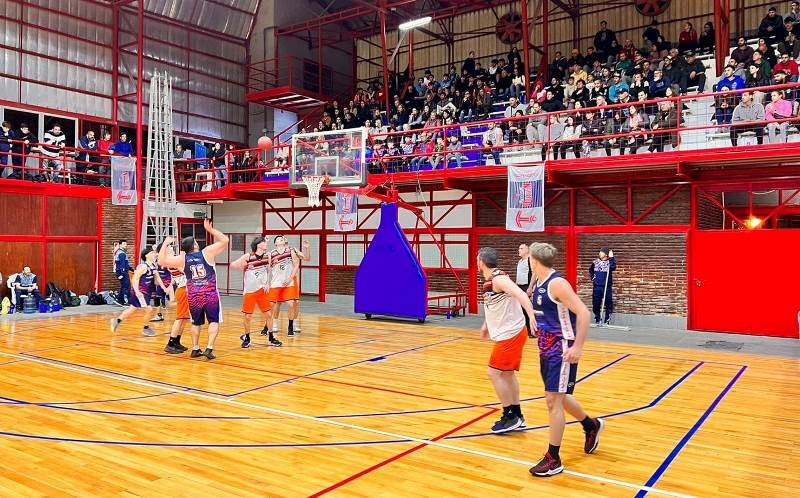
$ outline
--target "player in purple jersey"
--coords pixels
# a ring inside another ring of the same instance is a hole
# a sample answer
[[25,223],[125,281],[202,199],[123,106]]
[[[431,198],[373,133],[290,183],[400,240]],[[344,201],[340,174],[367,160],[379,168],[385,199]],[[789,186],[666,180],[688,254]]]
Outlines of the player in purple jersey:
[[[222,320],[219,295],[216,283],[216,274],[214,262],[214,258],[226,250],[229,240],[227,236],[218,230],[213,228],[211,221],[207,219],[204,222],[204,228],[213,238],[214,242],[201,250],[193,237],[187,237],[181,240],[181,252],[178,256],[169,255],[161,261],[162,265],[171,268],[182,268],[187,280],[187,293],[192,324],[191,331],[193,345],[191,355],[192,359],[203,356],[210,360],[216,357],[213,351],[214,343],[219,331],[219,324]],[[207,320],[209,324],[208,331],[208,345],[203,353],[200,348],[199,341],[200,328]],[[169,237],[162,243],[168,247],[174,243],[174,238]]]
[[144,316],[144,324],[142,333],[146,336],[155,336],[156,332],[149,328],[149,322],[155,312],[154,308],[150,305],[150,301],[155,288],[156,284],[162,285],[157,273],[153,271],[153,265],[155,260],[156,254],[151,247],[147,247],[141,251],[141,262],[135,269],[132,280],[132,285],[130,291],[130,306],[121,313],[117,318],[111,319],[111,330],[113,334],[125,318],[126,319],[141,309],[145,311]]
[[589,310],[576,294],[569,283],[552,268],[557,250],[550,244],[534,243],[529,248],[530,266],[533,276],[532,302],[538,331],[538,344],[540,352],[540,368],[545,387],[545,397],[549,414],[549,448],[543,459],[529,471],[532,475],[540,477],[552,476],[564,470],[559,453],[565,427],[565,410],[580,422],[585,432],[584,453],[591,454],[596,450],[604,424],[602,419],[589,417],[573,396],[577,367],[588,332],[590,317]]

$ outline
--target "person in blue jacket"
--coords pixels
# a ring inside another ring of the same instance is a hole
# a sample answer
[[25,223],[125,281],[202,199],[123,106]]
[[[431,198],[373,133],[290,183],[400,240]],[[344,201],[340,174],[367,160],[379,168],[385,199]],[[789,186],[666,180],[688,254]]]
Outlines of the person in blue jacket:
[[109,151],[113,152],[113,154],[122,156],[127,157],[132,157],[134,154],[132,143],[128,141],[127,133],[121,133],[118,141],[110,147],[109,146]]
[[[0,127],[0,174],[4,173],[5,168],[9,166],[12,162],[9,155],[12,149],[12,140],[16,139],[17,137],[15,133],[11,128],[11,124],[7,121],[3,121]],[[12,173],[10,169],[7,173]]]
[[596,325],[601,323],[601,312],[603,301],[603,297],[605,294],[604,318],[602,323],[609,324],[613,311],[613,276],[612,272],[616,270],[616,261],[612,251],[607,247],[602,247],[599,253],[599,257],[592,262],[589,268],[589,274],[593,284],[592,294],[593,310]]
[[114,251],[114,267],[115,275],[120,282],[120,289],[116,301],[121,305],[129,304],[130,286],[131,285],[129,272],[133,271],[126,254],[127,240],[121,239]]

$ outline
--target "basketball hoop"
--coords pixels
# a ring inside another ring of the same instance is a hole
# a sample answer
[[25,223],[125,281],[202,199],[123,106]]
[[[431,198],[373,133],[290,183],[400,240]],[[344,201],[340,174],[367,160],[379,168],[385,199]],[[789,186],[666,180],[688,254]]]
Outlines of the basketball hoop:
[[302,181],[306,186],[308,190],[308,206],[317,207],[321,206],[320,194],[322,186],[330,183],[330,177],[323,175],[307,175],[302,177]]

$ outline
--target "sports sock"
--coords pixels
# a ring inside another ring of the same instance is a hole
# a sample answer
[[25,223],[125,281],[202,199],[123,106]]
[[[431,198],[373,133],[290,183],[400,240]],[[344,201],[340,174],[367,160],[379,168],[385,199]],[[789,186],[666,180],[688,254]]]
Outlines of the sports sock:
[[593,430],[597,429],[597,425],[593,419],[592,419],[587,415],[584,419],[580,421],[581,425],[582,425],[585,432],[589,432]]
[[118,318],[116,319],[118,323],[122,323],[123,320],[120,318]]
[[512,405],[508,405],[503,407],[503,417],[506,417],[510,415],[513,415],[512,409]]
[[180,334],[175,337],[175,344],[180,344],[181,334]]
[[169,336],[168,346],[174,346],[176,343],[176,338],[170,337]]
[[288,320],[288,329],[289,331],[293,331],[293,320]]
[[279,320],[277,319],[273,319],[272,322],[272,328],[273,330],[277,330],[279,325]]
[[244,334],[245,337],[248,338],[250,337],[250,333],[246,331]]
[[509,406],[510,410],[510,413],[517,416],[521,418],[522,417],[521,406],[518,404],[513,404]]
[[149,325],[144,325],[144,329],[149,329]]
[[560,446],[556,446],[551,444],[549,444],[547,453],[551,457],[555,459],[560,459],[559,454]]

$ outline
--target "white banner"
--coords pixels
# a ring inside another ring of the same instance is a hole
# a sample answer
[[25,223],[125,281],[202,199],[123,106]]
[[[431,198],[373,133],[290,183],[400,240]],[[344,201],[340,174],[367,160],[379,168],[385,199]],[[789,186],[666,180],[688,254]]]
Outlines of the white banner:
[[544,215],[544,166],[508,166],[508,182],[506,228],[510,231],[531,232],[540,232],[545,230]]
[[136,159],[131,157],[119,157],[111,156],[111,171],[112,205],[136,205],[138,200],[136,189],[137,182],[136,173]]
[[357,193],[346,193],[336,192],[335,217],[335,222],[334,231],[341,232],[347,232],[356,230],[358,223],[358,197]]

